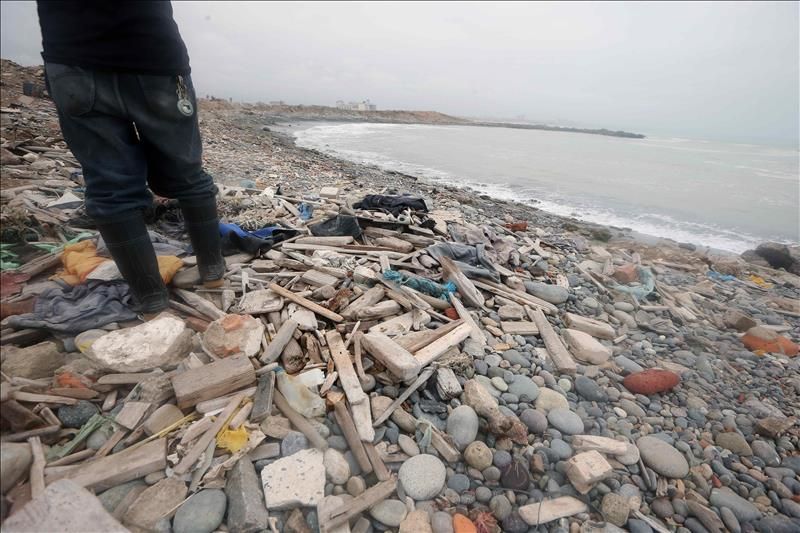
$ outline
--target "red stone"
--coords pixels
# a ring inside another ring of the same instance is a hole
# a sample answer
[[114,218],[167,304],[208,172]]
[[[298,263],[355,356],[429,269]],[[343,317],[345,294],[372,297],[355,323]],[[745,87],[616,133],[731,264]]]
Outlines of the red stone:
[[638,267],[634,264],[628,263],[615,268],[613,276],[620,284],[628,284],[639,280]]
[[630,391],[637,394],[649,395],[670,390],[680,383],[680,379],[679,375],[671,371],[660,369],[648,369],[640,372],[628,375],[623,381],[623,385]]

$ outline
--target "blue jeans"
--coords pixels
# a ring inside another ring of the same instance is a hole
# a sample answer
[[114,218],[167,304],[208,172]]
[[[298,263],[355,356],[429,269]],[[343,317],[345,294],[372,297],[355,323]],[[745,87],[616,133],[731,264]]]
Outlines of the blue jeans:
[[190,76],[184,76],[187,96],[196,110],[188,117],[177,108],[177,77],[97,71],[47,62],[45,68],[49,91],[56,105],[63,136],[75,157],[82,165],[86,191],[85,201],[87,214],[96,220],[112,220],[133,210],[141,210],[151,205],[152,197],[147,187],[158,195],[188,204],[202,204],[214,199],[217,190],[212,177],[202,169],[202,145],[196,112],[197,104]]

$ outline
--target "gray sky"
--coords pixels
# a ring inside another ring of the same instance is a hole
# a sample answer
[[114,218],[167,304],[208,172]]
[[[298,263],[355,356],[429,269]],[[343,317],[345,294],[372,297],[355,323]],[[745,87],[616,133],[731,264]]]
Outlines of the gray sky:
[[[247,101],[285,100],[290,103],[333,105],[336,100],[372,99],[380,108],[436,110],[463,116],[512,117],[523,115],[530,119],[664,135],[752,142],[798,143],[800,107],[800,19],[797,2],[623,3],[385,3],[174,2],[175,17],[188,47],[198,94],[212,94]],[[0,2],[2,56],[26,64],[39,64],[40,36],[34,2]]]

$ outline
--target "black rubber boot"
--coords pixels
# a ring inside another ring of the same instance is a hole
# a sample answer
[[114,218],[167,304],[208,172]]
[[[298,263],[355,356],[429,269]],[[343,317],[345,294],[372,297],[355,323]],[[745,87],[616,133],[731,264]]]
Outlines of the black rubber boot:
[[215,197],[201,203],[181,201],[180,205],[184,218],[185,228],[189,235],[196,258],[201,281],[205,287],[210,288],[222,286],[226,267],[225,261],[222,255],[218,216]]
[[142,314],[151,315],[165,310],[168,306],[169,299],[167,290],[161,277],[155,252],[147,231],[143,216],[140,211],[133,211],[113,219],[94,220],[111,255],[124,278],[129,284],[136,306],[135,310]]

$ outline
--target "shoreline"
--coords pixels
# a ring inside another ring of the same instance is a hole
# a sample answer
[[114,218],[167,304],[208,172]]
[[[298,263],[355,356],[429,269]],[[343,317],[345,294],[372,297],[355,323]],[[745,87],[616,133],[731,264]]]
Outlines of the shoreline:
[[299,146],[293,133],[296,131],[313,127],[313,124],[345,124],[350,122],[334,120],[301,120],[299,125],[293,122],[285,122],[268,125],[270,132],[290,143],[296,150],[305,151],[334,159],[343,163],[388,173],[392,175],[401,175],[417,182],[436,187],[452,188],[467,193],[476,195],[480,198],[490,202],[507,203],[534,210],[534,214],[545,214],[549,217],[555,217],[571,224],[585,225],[591,228],[607,229],[613,233],[615,238],[628,238],[642,245],[658,248],[663,246],[674,247],[682,247],[687,250],[696,251],[701,255],[711,254],[735,257],[740,255],[734,252],[697,243],[681,242],[671,238],[642,232],[629,227],[623,227],[593,222],[550,212],[530,203],[505,199],[486,194],[468,185],[446,184],[438,183],[425,176],[411,174],[397,170],[386,170],[377,165],[355,162],[316,149]]

